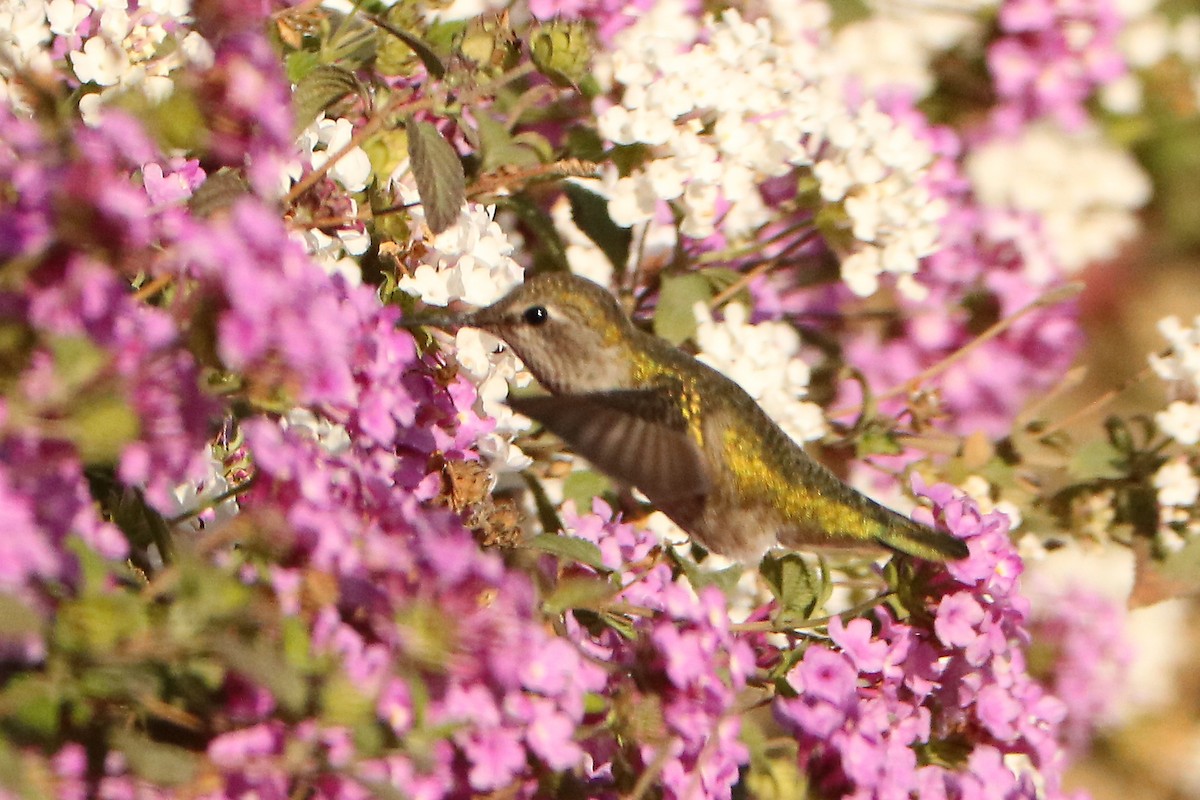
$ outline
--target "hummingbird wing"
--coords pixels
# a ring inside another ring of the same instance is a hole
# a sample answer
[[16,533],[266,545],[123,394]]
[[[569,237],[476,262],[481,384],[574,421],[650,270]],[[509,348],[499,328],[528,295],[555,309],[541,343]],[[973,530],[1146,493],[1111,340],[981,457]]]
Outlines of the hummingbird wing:
[[701,498],[709,492],[710,480],[699,445],[690,435],[688,425],[678,406],[662,388],[639,390],[618,390],[581,394],[509,398],[508,404],[516,411],[535,420],[566,442],[570,449],[612,477],[637,487],[657,506]]

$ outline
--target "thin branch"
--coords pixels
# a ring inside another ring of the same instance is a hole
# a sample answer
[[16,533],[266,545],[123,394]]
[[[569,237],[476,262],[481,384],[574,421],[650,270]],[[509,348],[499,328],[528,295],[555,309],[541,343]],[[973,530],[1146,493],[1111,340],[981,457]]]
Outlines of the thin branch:
[[708,302],[711,309],[717,308],[740,292],[756,278],[783,263],[783,258],[794,252],[815,239],[819,232],[813,229],[803,235],[796,241],[788,245],[778,256],[765,260],[744,274],[736,281],[717,294]]
[[1002,334],[1021,319],[1038,309],[1058,303],[1082,291],[1083,285],[1077,281],[1049,291],[1012,315],[996,322],[973,340],[912,378],[876,396],[875,400],[884,400],[914,391],[922,384],[939,375],[974,352],[983,345]]
[[732,624],[730,630],[737,632],[772,632],[785,633],[806,630],[825,626],[835,618],[839,618],[846,622],[864,612],[873,609],[895,594],[891,589],[864,602],[838,613],[824,617],[806,620],[800,625],[780,626],[770,621],[739,623]]
[[173,282],[174,275],[161,275],[148,282],[135,291],[133,298],[139,302],[143,302],[149,299],[167,287]]
[[670,741],[664,743],[657,753],[654,760],[639,777],[630,793],[625,796],[622,800],[640,800],[645,797],[654,784],[664,768],[670,753]]
[[[1044,430],[1035,432],[1039,439],[1046,439],[1068,427],[1077,421],[1098,411],[1103,408],[1125,392],[1148,379],[1153,373],[1152,367],[1146,366],[1136,374],[1073,413]],[[1168,355],[1170,349],[1159,355]]]
[[[293,205],[297,199],[319,182],[338,162],[368,138],[380,130],[389,119],[395,116],[411,114],[434,107],[442,98],[429,96],[416,101],[398,102],[373,116],[352,135],[351,139],[320,166],[314,169],[295,184],[283,199],[284,207]],[[527,62],[485,84],[464,92],[457,102],[466,104],[495,92],[504,86],[529,74],[535,69],[531,62]]]

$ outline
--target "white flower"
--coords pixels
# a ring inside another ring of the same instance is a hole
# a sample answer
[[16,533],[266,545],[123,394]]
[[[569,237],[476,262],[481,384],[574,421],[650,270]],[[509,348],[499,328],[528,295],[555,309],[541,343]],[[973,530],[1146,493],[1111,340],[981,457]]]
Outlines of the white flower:
[[217,498],[228,492],[231,487],[226,477],[223,463],[217,459],[209,447],[207,466],[208,473],[197,481],[177,485],[170,493],[169,498],[172,504],[169,508],[163,510],[167,517],[188,517],[182,523],[193,530],[199,530],[206,524],[223,522],[235,516],[240,511],[236,498],[230,497],[214,504]]
[[1177,22],[1173,34],[1172,49],[1183,61],[1193,63],[1200,62],[1200,14],[1193,13],[1180,18]]
[[199,34],[193,31],[187,34],[180,42],[180,48],[187,62],[198,69],[203,70],[211,68],[215,60],[215,54],[210,44]]
[[1119,48],[1132,68],[1147,68],[1159,63],[1164,59],[1171,49],[1171,33],[1169,24],[1165,17],[1158,14],[1149,14],[1133,20],[1122,30],[1119,40]]
[[122,50],[111,44],[100,36],[92,36],[85,41],[81,50],[69,52],[69,58],[76,76],[82,83],[95,83],[101,86],[111,86],[117,84],[130,69],[131,65],[128,57]]
[[852,106],[846,102],[848,76],[818,26],[828,16],[819,3],[799,3],[799,21],[744,20],[735,10],[705,21],[701,36],[655,10],[616,37],[616,50],[602,58],[597,72],[620,83],[619,103],[598,110],[600,134],[618,144],[641,144],[652,148],[652,158],[628,175],[608,177],[605,191],[612,220],[625,227],[651,222],[662,203],[671,203],[680,219],[680,233],[691,238],[706,238],[718,230],[734,241],[769,222],[777,212],[764,203],[759,188],[767,180],[788,174],[794,167],[812,165],[822,200],[830,204],[855,197],[854,231],[861,241],[876,244],[886,255],[868,253],[848,273],[857,278],[855,292],[874,291],[882,271],[904,276],[916,270],[916,260],[937,249],[939,215],[933,217],[927,192],[917,191],[933,158],[929,149],[870,101]]
[[497,472],[519,471],[529,466],[531,461],[512,441],[517,434],[532,427],[529,420],[514,413],[504,401],[508,395],[510,382],[519,386],[528,384],[532,378],[518,358],[495,337],[478,329],[464,328],[455,333],[455,356],[464,376],[477,385],[476,413],[495,419],[496,425],[492,431],[481,436],[475,445]]
[[800,443],[821,438],[827,431],[821,408],[813,403],[805,401],[810,375],[809,365],[799,355],[801,344],[799,336],[793,327],[783,322],[749,323],[746,307],[736,303],[726,306],[724,321],[715,322],[706,304],[698,302],[693,310],[699,325],[695,337],[700,350],[696,358],[720,371],[739,384],[787,434]]
[[1157,375],[1164,380],[1176,384],[1171,388],[1188,399],[1194,399],[1200,391],[1200,315],[1195,319],[1193,328],[1186,328],[1176,316],[1169,316],[1160,320],[1158,324],[1159,331],[1170,343],[1170,351],[1166,356],[1152,355],[1148,358],[1150,365]]
[[319,444],[321,448],[331,455],[338,455],[348,450],[351,445],[351,439],[345,427],[326,418],[317,415],[307,408],[298,407],[291,410],[280,422],[281,427],[285,429],[293,428],[304,433]]
[[[314,150],[311,156],[311,164],[314,169],[321,167],[336,153],[349,144],[354,133],[353,125],[349,120],[342,118],[332,120],[326,119],[322,116],[308,128],[315,136],[316,142],[325,146],[323,150]],[[349,192],[357,192],[365,189],[370,180],[372,172],[371,163],[365,151],[356,146],[339,159],[329,171],[329,175]]]
[[[456,223],[435,237],[425,238],[422,234],[423,212],[418,206],[412,210],[414,238],[420,240],[421,259],[411,274],[402,276],[398,282],[398,288],[432,305],[444,305],[457,298],[478,305],[486,305],[498,299],[523,279],[523,268],[512,259],[513,245],[493,217],[494,209],[477,204],[464,204]],[[404,202],[417,202],[419,198],[413,186],[401,184],[401,197]]]
[[1167,462],[1156,471],[1152,482],[1156,489],[1159,503],[1165,506],[1185,507],[1194,505],[1200,495],[1200,482],[1185,456],[1179,456]]
[[1110,144],[1093,128],[1071,134],[1051,123],[1031,124],[1015,139],[997,139],[973,149],[966,162],[966,172],[981,203],[996,209],[1013,209],[1039,215],[1056,260],[1068,271],[1077,271],[1093,261],[1114,256],[1121,245],[1135,235],[1139,225],[1133,213],[1149,200],[1151,187],[1148,177],[1127,152]]
[[[47,72],[53,68],[47,46],[51,37],[51,30],[47,24],[42,4],[33,2],[16,2],[0,0],[0,49],[1,63],[5,60],[10,60],[19,66]],[[7,74],[7,69],[2,71]]]
[[841,264],[841,277],[853,293],[859,296],[864,297],[871,296],[879,287],[879,275],[883,272],[881,251],[875,247],[868,245],[843,258]]
[[1142,84],[1137,77],[1131,74],[1125,74],[1105,84],[1100,90],[1100,101],[1106,109],[1117,114],[1133,114],[1139,112],[1143,105],[1143,93]]
[[1176,400],[1170,403],[1165,411],[1158,412],[1155,416],[1155,421],[1161,431],[1183,445],[1192,446],[1200,442],[1200,404],[1181,401]]
[[613,266],[606,255],[572,220],[570,200],[563,194],[555,201],[550,213],[556,229],[565,244],[567,261],[572,272],[602,285],[608,285],[612,278]]
[[[445,305],[458,299],[480,307],[494,302],[522,281],[523,269],[511,256],[515,246],[493,217],[494,209],[470,202],[464,205],[455,224],[435,236],[425,227],[423,209],[417,204],[412,210],[413,252],[421,254],[417,263],[398,280],[398,287],[432,305]],[[501,472],[520,471],[532,462],[513,442],[514,437],[531,426],[531,421],[514,413],[505,402],[511,384],[522,387],[533,379],[518,358],[497,339],[478,329],[462,328],[454,336],[454,351],[463,376],[477,387],[476,413],[496,420],[496,427],[476,440],[476,447],[492,469]],[[400,170],[400,178],[394,179],[402,202],[417,203],[420,198],[405,167]]]
[[845,67],[860,78],[867,89],[904,87],[913,90],[919,98],[926,96],[934,84],[929,62],[932,52],[923,46],[919,28],[906,20],[891,16],[873,15],[861,21],[849,24],[837,32],[834,41],[834,52]]
[[652,182],[639,175],[619,178],[609,194],[609,212],[612,219],[617,225],[628,227],[651,220],[654,215],[658,198],[655,194]]
[[61,36],[73,36],[79,24],[90,15],[91,9],[85,5],[75,3],[74,0],[52,0],[46,4],[46,19],[52,33]]

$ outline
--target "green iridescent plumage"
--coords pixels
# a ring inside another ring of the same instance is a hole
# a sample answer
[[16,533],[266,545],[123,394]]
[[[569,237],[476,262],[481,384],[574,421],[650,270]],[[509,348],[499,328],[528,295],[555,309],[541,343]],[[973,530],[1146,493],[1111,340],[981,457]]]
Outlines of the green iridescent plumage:
[[534,277],[492,305],[453,322],[485,329],[507,342],[551,395],[510,400],[514,409],[538,421],[609,476],[637,487],[651,502],[708,549],[744,561],[755,560],[774,544],[793,549],[880,545],[933,561],[965,557],[966,543],[889,510],[840,481],[785,434],[738,384],[682,351],[632,326],[608,291],[580,277],[557,273]]

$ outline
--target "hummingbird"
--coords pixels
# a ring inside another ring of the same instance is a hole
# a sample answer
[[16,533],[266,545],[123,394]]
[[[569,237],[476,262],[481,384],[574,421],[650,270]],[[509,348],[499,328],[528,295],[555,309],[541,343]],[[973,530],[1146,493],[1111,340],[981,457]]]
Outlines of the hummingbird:
[[755,563],[773,546],[796,550],[886,548],[936,562],[967,556],[966,542],[895,513],[845,484],[788,436],[736,382],[667,342],[637,328],[623,312],[615,297],[600,285],[568,272],[535,274],[493,304],[458,317],[424,323],[443,328],[474,327],[493,334],[513,350],[549,395],[510,397],[507,404],[562,439],[570,449],[616,481],[638,488],[650,502],[708,550],[744,563]]

